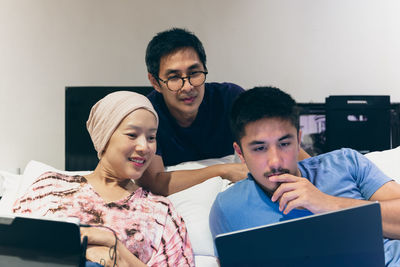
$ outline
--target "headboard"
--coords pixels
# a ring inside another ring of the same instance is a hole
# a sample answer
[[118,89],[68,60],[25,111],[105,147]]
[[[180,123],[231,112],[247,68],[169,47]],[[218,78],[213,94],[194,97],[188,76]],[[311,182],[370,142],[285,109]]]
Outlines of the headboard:
[[81,87],[66,87],[65,96],[65,170],[73,171],[82,170],[93,170],[96,166],[98,162],[97,155],[92,142],[86,128],[86,122],[89,116],[91,107],[99,100],[111,92],[123,90],[137,92],[146,95],[154,89],[150,86],[109,86],[105,87],[93,86],[83,86]]
[[[98,160],[91,140],[86,128],[86,122],[88,118],[91,107],[99,100],[108,94],[115,91],[126,90],[140,93],[146,95],[154,89],[150,86],[108,86],[104,87],[94,86],[83,86],[79,87],[66,87],[65,104],[65,170],[73,171],[92,170],[96,167]],[[325,103],[298,103],[301,108],[300,122],[303,133],[302,147],[311,155],[316,155],[322,153],[327,152],[326,143],[325,125],[326,121],[325,112]],[[400,145],[400,103],[391,103],[390,107],[391,148],[396,147]]]

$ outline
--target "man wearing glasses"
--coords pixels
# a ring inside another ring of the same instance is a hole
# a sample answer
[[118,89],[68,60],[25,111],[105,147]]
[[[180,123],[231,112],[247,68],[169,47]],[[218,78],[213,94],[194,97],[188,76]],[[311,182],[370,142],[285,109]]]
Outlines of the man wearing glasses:
[[146,61],[148,72],[148,77],[155,90],[148,96],[159,116],[160,120],[159,129],[157,135],[157,154],[139,183],[156,194],[169,195],[200,183],[210,178],[218,176],[234,181],[244,179],[247,175],[248,169],[243,163],[220,164],[196,170],[189,170],[169,172],[164,172],[164,166],[170,166],[189,161],[193,161],[210,158],[217,158],[233,154],[233,139],[230,129],[228,117],[231,105],[236,97],[245,90],[235,84],[227,83],[205,83],[207,74],[206,61],[206,55],[202,43],[193,33],[183,29],[175,28],[157,34],[149,43],[146,52]]

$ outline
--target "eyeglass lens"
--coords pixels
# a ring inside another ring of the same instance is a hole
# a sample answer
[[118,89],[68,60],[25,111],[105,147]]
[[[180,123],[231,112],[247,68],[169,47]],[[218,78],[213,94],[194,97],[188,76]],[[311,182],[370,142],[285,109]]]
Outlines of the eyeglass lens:
[[187,79],[189,83],[193,86],[198,86],[202,85],[205,81],[206,77],[206,74],[202,72],[197,72],[193,74],[183,78],[181,77],[172,78],[168,80],[167,81],[167,85],[170,90],[176,91],[182,89],[184,85],[185,79]]

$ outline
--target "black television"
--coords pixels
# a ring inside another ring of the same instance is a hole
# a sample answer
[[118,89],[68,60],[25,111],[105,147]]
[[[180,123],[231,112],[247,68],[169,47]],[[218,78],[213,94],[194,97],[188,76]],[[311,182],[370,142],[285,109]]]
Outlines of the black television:
[[93,170],[96,166],[98,162],[97,154],[86,128],[86,122],[89,116],[91,107],[99,100],[108,94],[117,91],[132,91],[146,95],[152,91],[154,87],[148,86],[73,86],[69,87],[66,87],[65,94],[65,169],[69,171],[88,170]]
[[[302,140],[301,146],[309,155],[314,156],[324,153],[331,151],[328,146],[328,138],[326,130],[327,117],[326,114],[326,103],[298,103],[300,110],[300,128],[302,131]],[[400,103],[390,103],[390,148],[394,148],[400,145]],[[330,138],[335,138],[335,135],[331,135]]]

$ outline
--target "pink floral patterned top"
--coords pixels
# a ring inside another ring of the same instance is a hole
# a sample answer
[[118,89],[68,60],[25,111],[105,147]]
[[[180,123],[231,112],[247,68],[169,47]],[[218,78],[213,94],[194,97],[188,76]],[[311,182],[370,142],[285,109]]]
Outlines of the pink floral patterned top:
[[82,224],[102,225],[112,228],[116,233],[120,241],[137,257],[149,266],[194,266],[194,258],[186,227],[183,219],[179,216],[169,200],[164,197],[155,195],[141,188],[137,189],[134,193],[118,201],[107,203],[101,198],[83,176],[70,176],[48,171],[40,176],[23,196],[15,202],[13,209],[14,213],[55,218],[77,217]]

